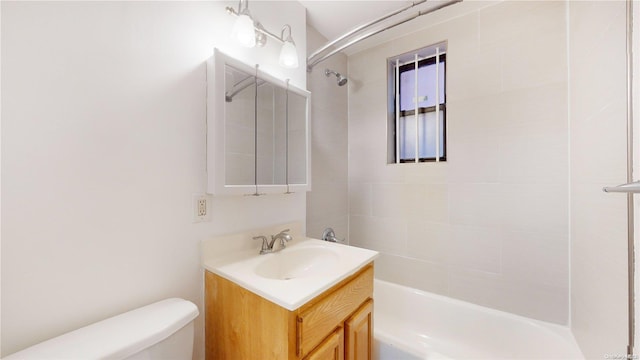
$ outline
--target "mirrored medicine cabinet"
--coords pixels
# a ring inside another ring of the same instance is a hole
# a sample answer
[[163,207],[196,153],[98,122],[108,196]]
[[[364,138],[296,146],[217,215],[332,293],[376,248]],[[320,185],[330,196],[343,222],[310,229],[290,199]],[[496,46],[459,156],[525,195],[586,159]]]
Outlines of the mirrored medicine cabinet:
[[214,54],[207,63],[207,160],[208,192],[217,195],[255,195],[310,191],[310,164],[309,123],[310,93],[260,70],[214,49]]

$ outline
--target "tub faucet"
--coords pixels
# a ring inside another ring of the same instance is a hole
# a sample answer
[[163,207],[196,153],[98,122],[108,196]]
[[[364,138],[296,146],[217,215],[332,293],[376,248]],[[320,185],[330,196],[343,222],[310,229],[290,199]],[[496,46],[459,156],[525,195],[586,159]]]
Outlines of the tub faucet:
[[337,238],[333,229],[331,228],[326,228],[323,233],[322,236],[322,240],[332,242],[340,242],[344,241]]
[[[262,239],[262,244],[260,252],[261,255],[277,252],[285,248],[287,242],[292,240],[292,236],[288,233],[291,229],[286,229],[281,231],[275,235],[271,235],[271,240],[269,240],[264,236],[260,235],[252,238],[255,240]],[[278,249],[274,250],[274,246],[277,240],[280,240],[281,245]]]

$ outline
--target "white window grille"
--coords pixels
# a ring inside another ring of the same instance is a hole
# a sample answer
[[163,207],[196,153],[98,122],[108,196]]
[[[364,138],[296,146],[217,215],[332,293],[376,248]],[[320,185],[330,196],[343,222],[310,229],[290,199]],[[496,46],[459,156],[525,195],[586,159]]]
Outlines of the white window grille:
[[389,149],[388,163],[402,163],[435,162],[446,161],[446,44],[444,42],[415,51],[388,59],[389,75]]

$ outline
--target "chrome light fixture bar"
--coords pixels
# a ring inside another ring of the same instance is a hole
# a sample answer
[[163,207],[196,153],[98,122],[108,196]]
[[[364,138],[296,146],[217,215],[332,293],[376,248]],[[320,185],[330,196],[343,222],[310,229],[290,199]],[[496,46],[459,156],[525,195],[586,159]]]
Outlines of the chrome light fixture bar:
[[[236,38],[239,43],[246,47],[265,46],[267,41],[267,36],[282,43],[279,59],[280,65],[289,68],[297,68],[299,64],[296,46],[292,36],[291,26],[287,24],[284,25],[279,36],[269,31],[258,21],[251,16],[248,6],[248,0],[239,0],[238,8],[237,10],[231,7],[226,7],[227,14],[238,16],[232,30],[232,37]],[[289,29],[288,35],[285,39],[285,30]]]

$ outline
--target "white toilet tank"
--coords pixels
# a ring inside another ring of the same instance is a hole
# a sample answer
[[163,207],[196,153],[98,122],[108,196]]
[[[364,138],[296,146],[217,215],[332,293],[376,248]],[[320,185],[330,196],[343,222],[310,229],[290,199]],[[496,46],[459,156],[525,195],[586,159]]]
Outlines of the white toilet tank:
[[157,359],[186,360],[192,359],[194,326],[193,321],[199,314],[197,307],[191,302],[176,298],[171,298],[142,307],[93,324],[65,334],[38,344],[4,358],[2,360],[59,359],[71,360],[104,359],[153,360]]

